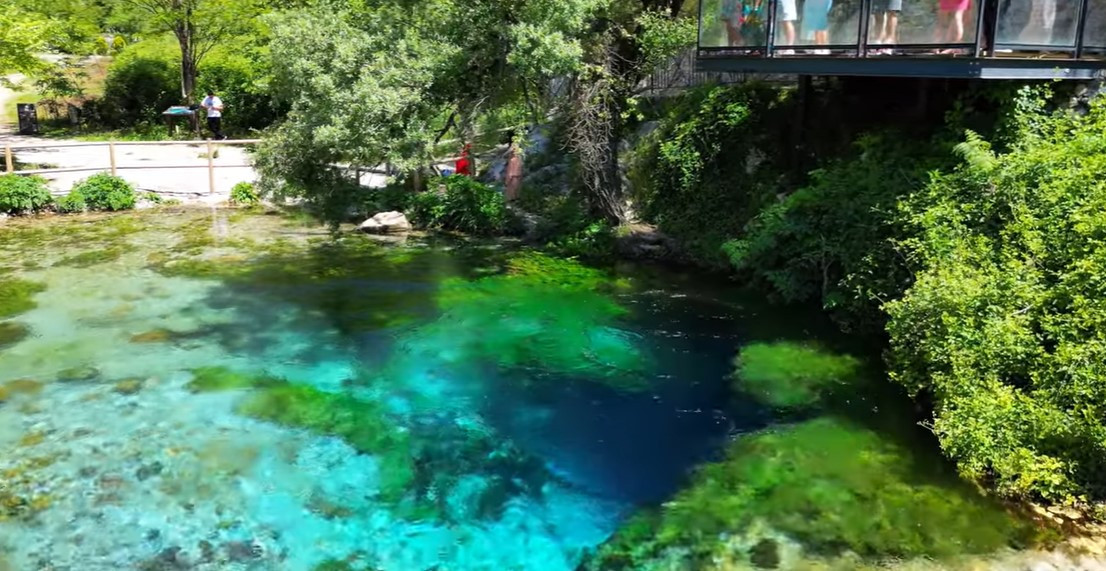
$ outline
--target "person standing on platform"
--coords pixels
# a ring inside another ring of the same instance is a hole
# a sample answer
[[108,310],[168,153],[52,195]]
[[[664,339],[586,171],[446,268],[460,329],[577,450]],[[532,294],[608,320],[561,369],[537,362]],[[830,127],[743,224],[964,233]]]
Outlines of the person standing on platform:
[[205,109],[208,128],[211,132],[214,140],[224,140],[227,138],[221,129],[221,121],[224,105],[222,101],[214,92],[209,90],[201,105]]
[[512,202],[518,199],[521,187],[523,170],[521,150],[515,140],[515,135],[512,131],[508,136],[508,151],[504,179],[504,197],[506,202]]
[[872,10],[875,20],[875,30],[878,35],[872,34],[876,38],[874,43],[883,44],[893,44],[898,43],[898,25],[899,15],[902,11],[903,7],[903,0],[874,0],[872,6]]
[[[794,46],[797,40],[795,23],[798,19],[798,14],[796,0],[780,0],[778,7],[778,20],[782,22],[783,40],[782,45],[790,47]],[[776,52],[781,55],[791,55],[795,52],[789,49]]]
[[[938,23],[936,37],[936,43],[959,44],[964,43],[965,33],[965,17],[971,6],[971,0],[939,0],[938,7]],[[945,49],[939,53],[955,53],[955,49]]]

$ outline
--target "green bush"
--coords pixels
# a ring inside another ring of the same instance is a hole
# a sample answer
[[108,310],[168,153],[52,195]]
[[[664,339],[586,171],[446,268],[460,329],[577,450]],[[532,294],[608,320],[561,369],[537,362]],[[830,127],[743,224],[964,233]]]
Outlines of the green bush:
[[90,210],[116,211],[133,209],[136,203],[137,197],[133,186],[122,178],[104,173],[99,173],[80,182],[73,188],[72,193],[76,193],[83,197]]
[[[412,222],[419,227],[447,229],[477,235],[493,235],[502,233],[507,224],[508,217],[505,203],[502,195],[499,191],[465,176],[454,175],[430,183],[430,190],[414,197],[411,209]],[[438,185],[443,185],[445,189],[444,193],[437,191]]]
[[1106,500],[1106,320],[1106,143],[1106,100],[1096,100],[1086,116],[1041,111],[1039,91],[1025,91],[1011,123],[1018,125],[1017,135],[1000,154],[978,135],[971,135],[957,149],[964,161],[955,171],[935,175],[932,181],[902,202],[902,215],[916,236],[902,244],[916,271],[915,282],[901,299],[888,303],[892,377],[915,393],[935,401],[933,428],[947,454],[954,458],[965,475],[994,485],[1003,494],[1062,501],[1080,498]]
[[23,214],[37,212],[43,210],[53,202],[52,196],[45,184],[45,180],[39,177],[30,177],[12,174],[0,175],[0,213],[15,214]]
[[252,206],[257,204],[261,200],[253,183],[247,182],[240,182],[233,187],[230,194],[230,203],[234,205],[247,206]]
[[57,201],[57,208],[59,212],[66,213],[80,213],[85,211],[88,207],[85,198],[81,192],[74,190]]
[[139,43],[116,58],[109,68],[104,85],[104,94],[95,106],[101,122],[111,127],[119,127],[161,123],[161,113],[170,106],[179,104],[181,99],[180,89],[179,48],[173,43],[165,40],[156,39]]

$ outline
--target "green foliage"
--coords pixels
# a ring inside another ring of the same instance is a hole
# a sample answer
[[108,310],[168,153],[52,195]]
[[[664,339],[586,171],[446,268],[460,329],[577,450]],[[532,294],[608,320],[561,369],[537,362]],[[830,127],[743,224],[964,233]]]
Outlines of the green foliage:
[[154,39],[141,43],[117,57],[109,68],[102,97],[94,106],[100,122],[113,127],[163,123],[160,114],[170,106],[178,104],[180,99],[179,84],[180,79],[179,54],[175,53],[175,45],[167,40]]
[[52,204],[53,200],[43,178],[32,176],[26,176],[11,174],[0,175],[0,213],[15,214],[24,214],[38,212],[43,210]]
[[234,205],[245,206],[254,206],[260,202],[260,198],[252,182],[241,182],[234,185],[230,193],[230,203]]
[[819,299],[825,308],[850,325],[872,331],[882,327],[884,318],[877,303],[897,297],[910,282],[910,272],[895,241],[904,237],[906,231],[898,221],[897,204],[900,199],[925,184],[931,171],[950,162],[948,147],[939,140],[917,139],[899,131],[867,134],[856,141],[854,153],[846,158],[830,161],[812,174],[809,184],[781,200],[769,204],[748,224],[740,238],[725,243],[724,249],[734,267],[762,279],[787,302]]
[[1040,497],[1055,501],[1106,498],[1106,339],[1106,284],[1100,277],[1106,273],[1106,144],[1106,104],[1099,98],[1086,116],[1041,111],[1035,91],[1025,91],[1009,123],[1018,127],[1001,152],[995,152],[980,136],[970,135],[960,149],[965,162],[953,171],[939,174],[902,204],[902,213],[913,234],[903,245],[917,269],[916,281],[901,299],[888,303],[892,377],[915,393],[924,393],[935,401],[934,432],[965,475],[989,483],[1006,495]]
[[861,367],[860,361],[852,356],[835,354],[810,344],[790,342],[752,343],[742,348],[736,360],[735,385],[740,390],[775,408],[794,409],[806,408],[816,404],[827,394],[841,387],[853,388]]
[[81,213],[88,209],[87,203],[83,194],[73,189],[70,193],[58,200],[56,206],[59,212],[64,213]]
[[85,202],[90,210],[115,211],[134,209],[137,199],[133,186],[122,178],[104,173],[98,173],[76,184],[71,192],[84,197]]
[[267,375],[259,375],[243,373],[224,367],[203,367],[191,370],[193,377],[186,387],[193,393],[215,392],[259,388],[271,388],[285,384],[285,380]]
[[[414,196],[411,211],[412,223],[419,227],[447,229],[475,235],[494,235],[502,233],[507,224],[507,212],[502,194],[495,189],[478,182],[467,176],[455,175],[436,181],[432,181],[430,185],[431,190]],[[445,193],[439,193],[436,189],[439,184],[445,187]]]
[[37,304],[32,297],[36,294],[46,290],[45,285],[38,283],[16,278],[0,277],[0,319],[11,317],[25,312],[35,308]]
[[778,91],[759,84],[746,84],[739,87],[712,87],[699,90],[684,97],[643,145],[635,158],[635,170],[640,174],[635,199],[643,218],[655,223],[667,234],[677,239],[686,250],[703,263],[720,266],[726,265],[721,245],[734,236],[740,235],[745,223],[778,193],[785,146],[780,142],[782,118],[790,113],[791,103]]
[[592,569],[643,569],[646,561],[661,556],[668,547],[690,547],[684,565],[707,562],[727,544],[718,537],[748,533],[760,522],[801,541],[814,552],[831,555],[851,551],[865,557],[945,557],[968,553],[986,553],[1030,539],[1032,530],[1011,517],[998,505],[979,496],[971,488],[939,473],[928,459],[915,458],[905,447],[877,432],[840,419],[826,417],[739,438],[728,449],[724,460],[703,466],[695,473],[691,485],[662,507],[659,514],[645,514],[633,520],[597,553]]
[[381,472],[388,483],[380,492],[389,500],[399,500],[413,477],[412,452],[407,434],[397,428],[381,405],[356,399],[348,395],[328,393],[309,386],[284,383],[265,387],[247,395],[237,407],[238,412],[246,416],[342,438],[359,452],[378,456],[382,461]]

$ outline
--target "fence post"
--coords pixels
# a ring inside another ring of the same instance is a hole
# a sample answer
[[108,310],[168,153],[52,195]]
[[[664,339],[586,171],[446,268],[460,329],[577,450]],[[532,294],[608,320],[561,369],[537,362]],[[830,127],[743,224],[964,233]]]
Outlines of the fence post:
[[114,142],[109,142],[108,146],[109,150],[110,168],[112,177],[117,175],[117,170],[115,150]]
[[10,173],[14,172],[14,164],[12,152],[10,144],[5,144],[5,154],[6,172]]
[[207,144],[208,172],[209,176],[209,194],[215,194],[214,160],[213,154],[214,152],[212,141],[208,139]]

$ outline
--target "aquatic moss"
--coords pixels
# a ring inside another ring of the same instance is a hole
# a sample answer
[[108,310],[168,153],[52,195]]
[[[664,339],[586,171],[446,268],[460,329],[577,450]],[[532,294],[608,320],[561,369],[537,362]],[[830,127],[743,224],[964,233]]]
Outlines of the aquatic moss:
[[773,343],[753,343],[743,347],[736,361],[735,384],[738,389],[753,396],[765,404],[782,409],[797,409],[817,404],[824,396],[836,387],[850,385],[858,379],[862,366],[860,360],[848,355],[835,354],[809,343],[777,342]]
[[250,374],[232,370],[226,367],[204,367],[191,370],[194,378],[186,385],[190,391],[195,393],[206,392],[213,392],[281,386],[285,383],[283,379],[263,374]]
[[28,337],[31,333],[31,329],[27,326],[21,323],[11,322],[0,322],[0,349],[16,344]]
[[506,273],[471,280],[456,278],[442,281],[437,297],[441,318],[408,334],[408,345],[435,352],[435,359],[445,355],[448,361],[492,362],[505,369],[536,368],[561,374],[569,374],[624,390],[643,390],[649,386],[644,374],[648,364],[648,357],[631,334],[617,327],[617,319],[628,312],[608,293],[619,286],[603,273],[570,260],[558,260],[539,254],[527,252],[507,258]]
[[112,247],[80,253],[62,259],[55,264],[55,266],[85,268],[117,260],[123,255],[124,249],[120,247]]
[[173,337],[173,332],[165,329],[155,329],[149,331],[133,335],[129,338],[129,342],[135,344],[150,344],[165,343],[171,341]]
[[46,289],[44,284],[16,278],[5,278],[0,280],[0,319],[14,316],[38,307],[33,297]]
[[407,434],[397,428],[379,404],[356,399],[348,395],[323,392],[310,386],[284,383],[265,387],[247,395],[238,405],[237,410],[242,415],[287,426],[306,429],[319,434],[340,437],[361,453],[376,455],[381,462],[382,485],[381,493],[387,500],[397,500],[403,496],[413,476],[411,445]]
[[929,556],[944,557],[970,553],[985,553],[1029,540],[1034,530],[953,476],[941,472],[937,458],[920,460],[896,441],[845,420],[825,417],[744,437],[731,444],[723,461],[704,465],[695,473],[692,483],[655,515],[639,517],[602,548],[589,567],[595,569],[637,569],[672,546],[686,548],[691,560],[709,560],[722,545],[721,537],[740,534],[758,521],[801,541],[813,553],[831,555],[850,551],[868,558]]

